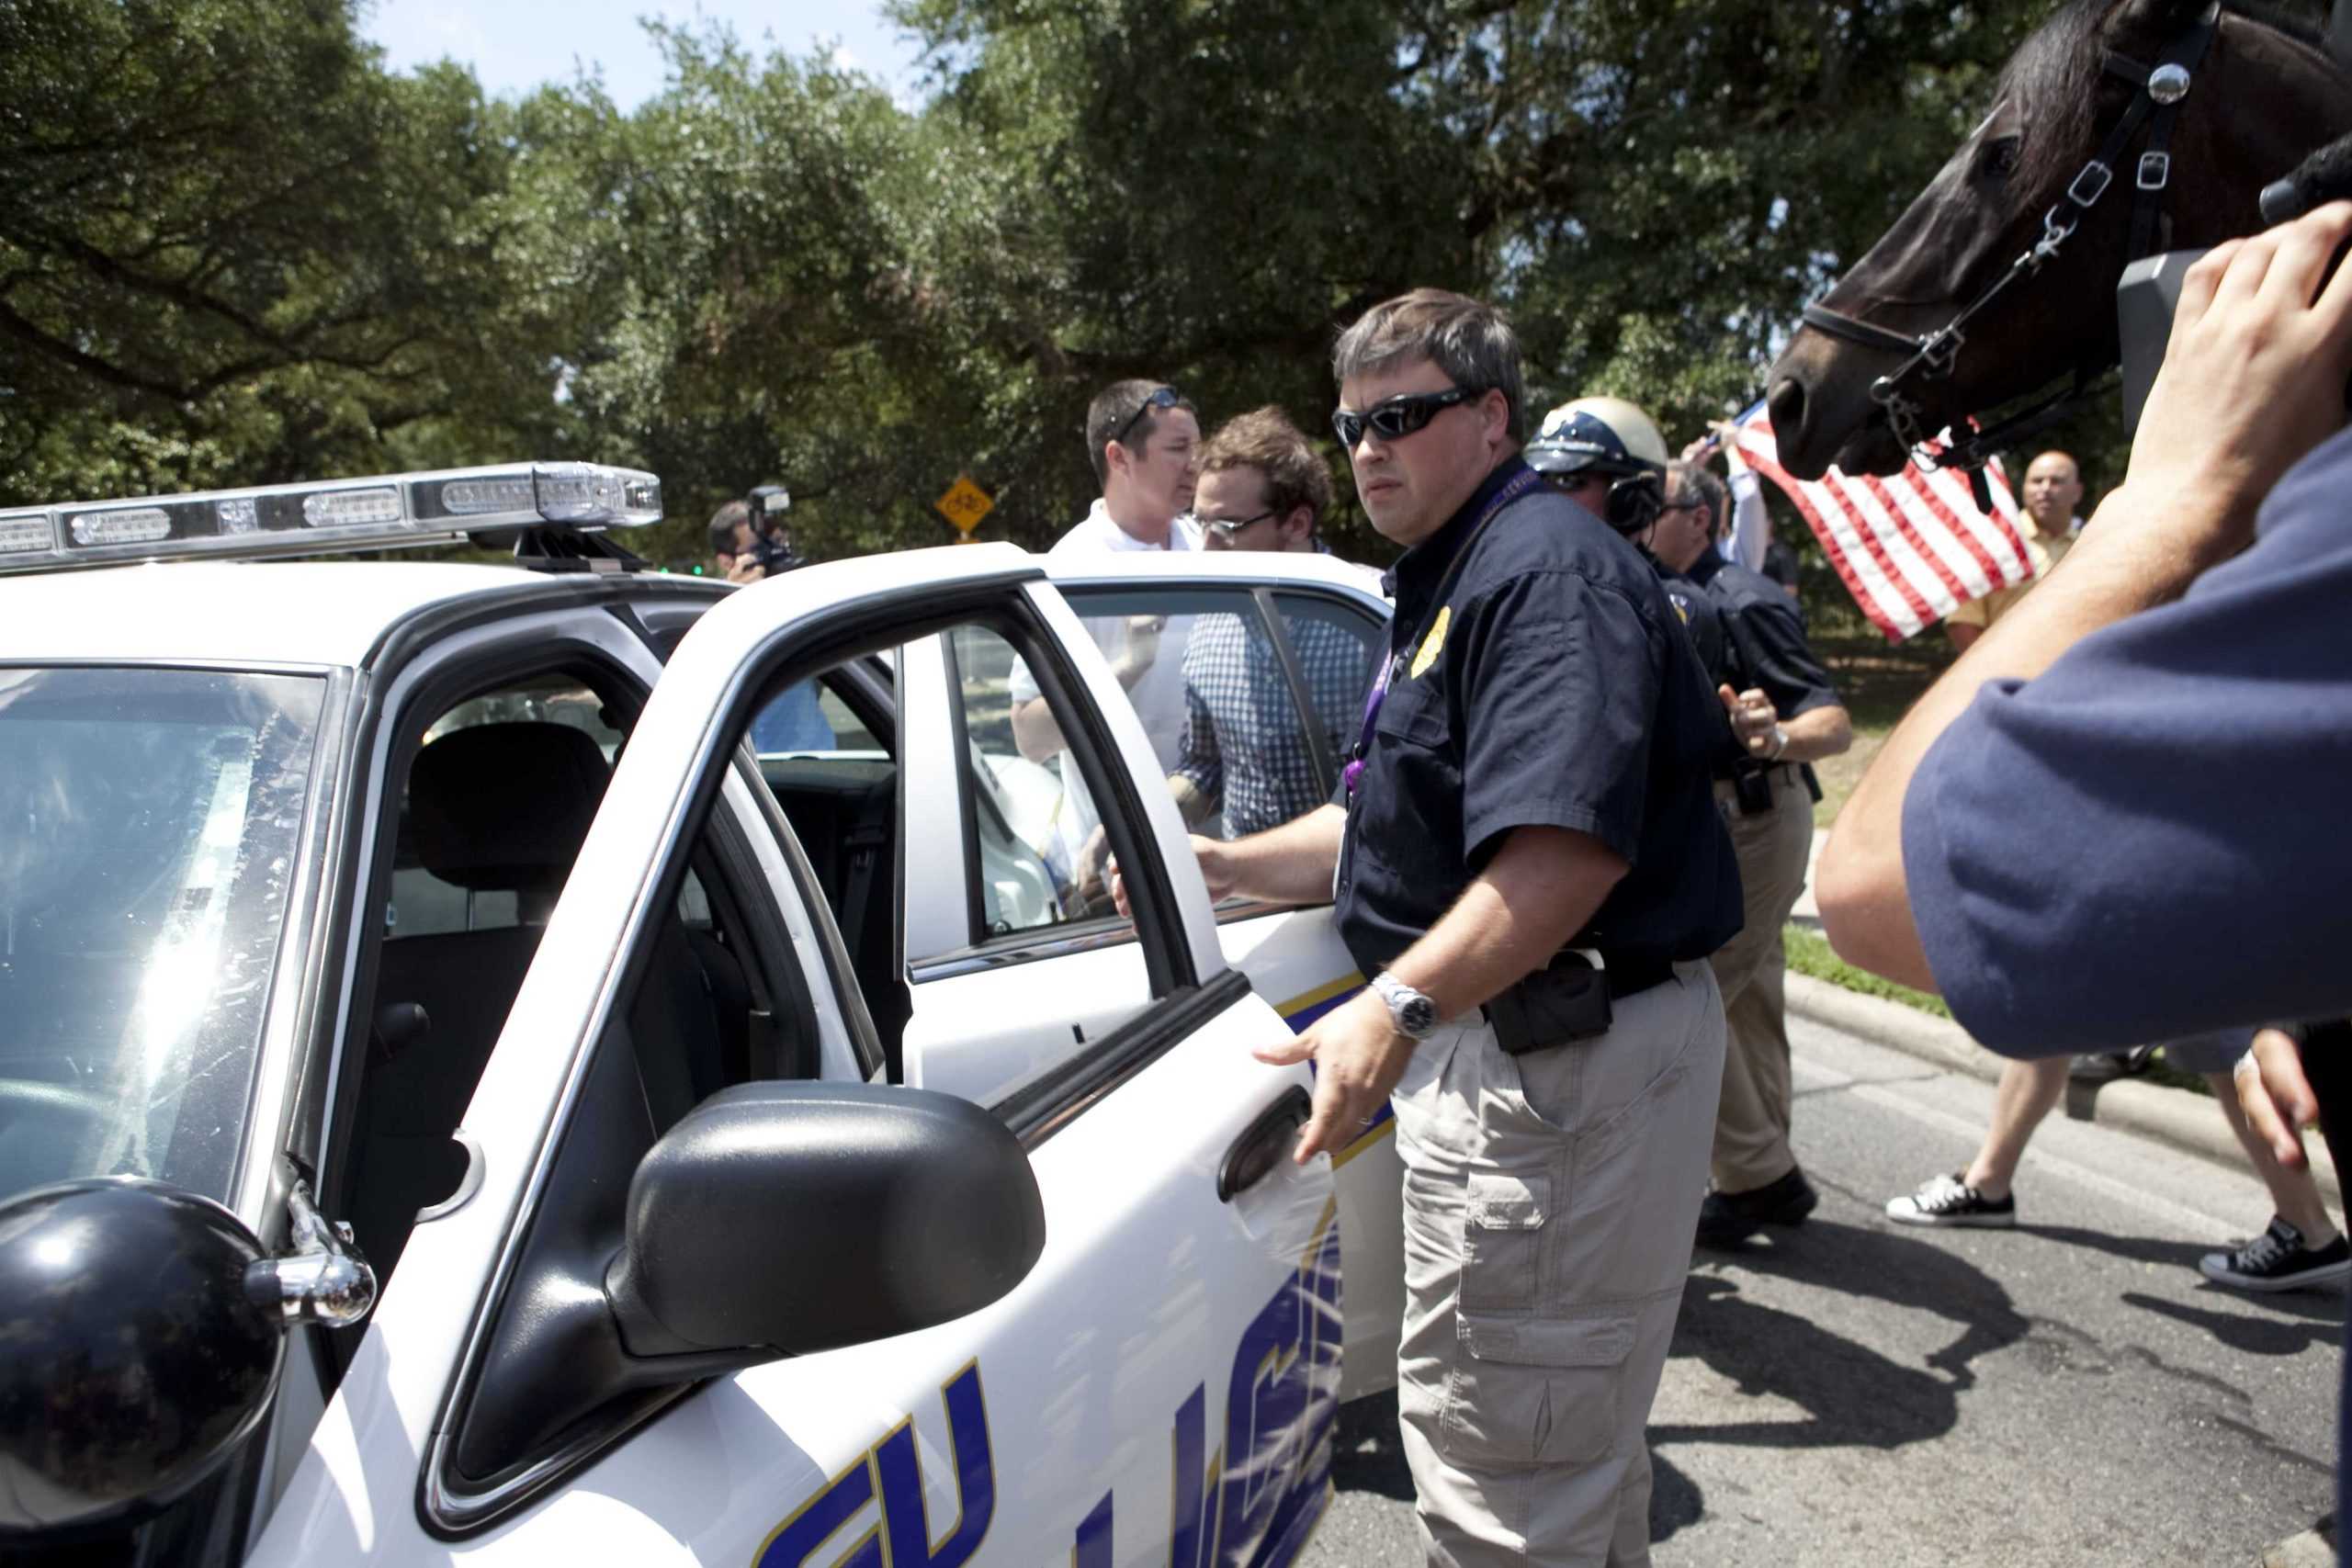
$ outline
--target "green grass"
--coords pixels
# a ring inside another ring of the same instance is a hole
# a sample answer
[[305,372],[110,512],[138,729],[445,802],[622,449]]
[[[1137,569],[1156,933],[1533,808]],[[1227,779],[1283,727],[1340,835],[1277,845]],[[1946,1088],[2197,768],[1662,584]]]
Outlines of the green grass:
[[1895,724],[1954,657],[1942,631],[1934,628],[1904,644],[1891,644],[1865,624],[1845,628],[1816,628],[1809,639],[1838,690],[1854,725],[1854,746],[1846,754],[1814,764],[1825,795],[1814,809],[1816,826],[1827,828]]
[[[1939,997],[1905,987],[1853,966],[1837,956],[1825,937],[1809,928],[1792,923],[1784,927],[1783,936],[1788,968],[1852,991],[1893,1000],[1933,1015],[1950,1019],[1951,1015],[1946,1003]],[[2160,1055],[2143,1067],[2143,1081],[2211,1096],[2211,1091],[2202,1076],[2176,1069]]]
[[1825,937],[1808,928],[1792,923],[1784,927],[1783,939],[1789,969],[1857,992],[1895,1001],[1927,1013],[1949,1019],[1952,1014],[1940,998],[1905,987],[1851,965],[1837,956]]

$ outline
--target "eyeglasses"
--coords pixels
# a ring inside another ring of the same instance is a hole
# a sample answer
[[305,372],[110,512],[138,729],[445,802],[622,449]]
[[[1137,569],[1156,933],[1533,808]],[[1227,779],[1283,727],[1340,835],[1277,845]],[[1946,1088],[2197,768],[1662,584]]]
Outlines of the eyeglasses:
[[1111,441],[1123,443],[1129,431],[1151,410],[1191,409],[1191,403],[1171,387],[1161,386],[1149,394],[1111,436]]
[[1340,408],[1332,416],[1333,428],[1343,446],[1351,452],[1359,446],[1367,429],[1390,442],[1422,430],[1437,413],[1482,395],[1478,391],[1456,387],[1439,391],[1391,397],[1361,412]]
[[1278,515],[1279,508],[1270,508],[1251,517],[1235,520],[1211,519],[1197,519],[1205,532],[1228,542],[1254,525]]

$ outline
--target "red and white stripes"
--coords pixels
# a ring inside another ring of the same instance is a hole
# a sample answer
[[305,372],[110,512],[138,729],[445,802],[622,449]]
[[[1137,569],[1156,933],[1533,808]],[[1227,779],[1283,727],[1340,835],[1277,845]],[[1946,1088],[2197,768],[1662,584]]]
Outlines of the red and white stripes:
[[2017,503],[1997,464],[1987,467],[1995,509],[1989,517],[1977,510],[1964,474],[1950,470],[1923,471],[1915,463],[1892,478],[1847,475],[1833,468],[1818,480],[1799,480],[1781,468],[1765,406],[1759,402],[1736,422],[1743,457],[1791,497],[1862,611],[1892,640],[1903,640],[1941,619],[1959,604],[2031,579],[2036,566],[2019,529]]

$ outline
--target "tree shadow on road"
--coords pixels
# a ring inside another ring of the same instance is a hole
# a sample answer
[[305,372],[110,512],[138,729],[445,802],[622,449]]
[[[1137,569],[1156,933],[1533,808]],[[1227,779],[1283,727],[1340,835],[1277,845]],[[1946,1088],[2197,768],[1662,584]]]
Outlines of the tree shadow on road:
[[[1332,1480],[1339,1492],[1366,1493],[1406,1503],[1415,1501],[1415,1491],[1399,1437],[1397,1397],[1394,1389],[1342,1404],[1334,1433]],[[1700,1519],[1704,1512],[1703,1495],[1695,1483],[1652,1448],[1653,1482],[1649,1513],[1649,1540],[1655,1544]]]
[[2041,1224],[2018,1224],[2012,1233],[2098,1251],[2126,1261],[2177,1268],[2194,1277],[2199,1258],[2217,1249],[2211,1243],[2113,1234],[2075,1226]]
[[[2311,1348],[2332,1347],[2342,1338],[2343,1304],[2339,1300],[2329,1308],[2317,1302],[2290,1303],[2275,1297],[2258,1303],[2216,1292],[2213,1298],[2217,1306],[2226,1303],[2237,1310],[2214,1311],[2127,1291],[2119,1299],[2124,1303],[2204,1330],[2227,1348],[2245,1354],[2292,1357]],[[2274,1307],[2295,1314],[2287,1319],[2265,1309]]]
[[1716,1273],[1695,1274],[1688,1283],[1671,1355],[1697,1357],[1750,1397],[1771,1397],[1800,1406],[1807,1418],[1651,1427],[1653,1444],[1686,1441],[1785,1448],[1860,1445],[1888,1449],[1939,1438],[1957,1425],[1959,1394],[1974,1384],[1973,1360],[2025,1338],[2033,1327],[1995,1279],[1963,1258],[1907,1235],[1816,1221],[1774,1244],[1702,1253],[1701,1259],[1941,1317],[1958,1325],[1958,1337],[1926,1359],[1925,1368],[1905,1364],[1794,1314],[1743,1297],[1737,1279]]
[[1401,1444],[1396,1391],[1393,1390],[1351,1400],[1340,1407],[1334,1435],[1332,1479],[1339,1491],[1363,1492],[1409,1503],[1417,1495]]
[[1704,1495],[1695,1482],[1669,1462],[1653,1445],[1651,1453],[1653,1478],[1649,1514],[1649,1540],[1652,1545],[1670,1538],[1683,1528],[1697,1523],[1705,1514]]

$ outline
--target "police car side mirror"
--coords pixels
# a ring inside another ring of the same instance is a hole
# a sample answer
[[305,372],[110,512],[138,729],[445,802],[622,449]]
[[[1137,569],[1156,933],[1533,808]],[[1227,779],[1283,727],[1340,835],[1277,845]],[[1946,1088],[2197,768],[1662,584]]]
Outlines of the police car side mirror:
[[288,1315],[275,1293],[273,1266],[254,1235],[222,1206],[164,1183],[131,1178],[96,1178],[36,1188],[0,1204],[0,1556],[13,1545],[129,1525],[176,1501],[214,1473],[249,1437],[269,1406],[279,1378]]
[[896,1086],[762,1082],[726,1089],[691,1111],[640,1161],[630,1186],[624,1243],[605,1271],[606,1296],[630,1355],[640,1358],[763,1348],[776,1355],[811,1352],[887,1337],[946,1322],[999,1300],[1028,1274],[1045,1245],[1043,1201],[1024,1150],[1004,1123],[967,1100]]

